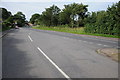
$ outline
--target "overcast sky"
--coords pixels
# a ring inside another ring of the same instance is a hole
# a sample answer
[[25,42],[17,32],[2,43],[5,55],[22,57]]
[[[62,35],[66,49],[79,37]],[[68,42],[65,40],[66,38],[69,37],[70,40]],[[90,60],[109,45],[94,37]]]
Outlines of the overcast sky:
[[17,13],[19,11],[24,12],[22,13],[26,15],[26,19],[29,20],[31,16],[32,15],[36,13],[37,13],[41,14],[45,9],[46,8],[47,8],[53,5],[54,4],[60,8],[61,9],[65,8],[64,7],[64,5],[70,4],[74,2],[76,3],[80,3],[87,4],[88,6],[88,10],[89,12],[93,11],[106,10],[109,4],[110,7],[113,3],[119,2],[118,1],[120,0],[1,0],[1,2],[0,7],[4,7],[5,8],[13,14]]

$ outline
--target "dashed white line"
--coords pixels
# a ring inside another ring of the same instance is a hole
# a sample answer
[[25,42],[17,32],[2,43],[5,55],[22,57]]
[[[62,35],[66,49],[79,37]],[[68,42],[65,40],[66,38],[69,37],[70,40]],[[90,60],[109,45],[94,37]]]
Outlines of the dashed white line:
[[28,35],[28,37],[31,41],[32,42],[33,42],[32,38]]
[[99,44],[97,45],[101,45],[103,44]]
[[93,38],[88,38],[87,36],[88,39],[97,40],[108,42],[113,43],[118,43],[113,41],[109,41],[107,40],[108,41],[100,39],[95,38],[97,39]]
[[60,71],[63,76],[69,80],[71,80],[69,76],[58,67],[47,55],[38,47],[37,48],[48,60]]
[[[108,47],[108,45],[98,44],[96,45],[103,45],[104,47]],[[88,42],[89,44],[93,44],[93,42]],[[84,41],[82,42],[86,42],[88,41]]]
[[69,38],[63,37],[64,39],[68,39]]
[[88,41],[84,41],[82,42],[86,42]]
[[107,46],[109,45],[102,45],[106,47]]

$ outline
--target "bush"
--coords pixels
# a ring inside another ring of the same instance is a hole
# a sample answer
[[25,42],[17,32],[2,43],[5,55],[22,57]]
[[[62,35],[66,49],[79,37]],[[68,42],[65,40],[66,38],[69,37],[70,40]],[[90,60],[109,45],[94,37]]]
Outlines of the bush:
[[120,7],[120,1],[117,3],[112,5],[112,7],[108,7],[107,11],[101,11],[94,13],[96,12],[92,12],[92,15],[89,15],[86,20],[87,21],[85,27],[85,32],[88,33],[92,33],[105,34],[114,35],[118,35],[116,36],[120,35],[120,15],[119,17],[120,9],[119,11]]

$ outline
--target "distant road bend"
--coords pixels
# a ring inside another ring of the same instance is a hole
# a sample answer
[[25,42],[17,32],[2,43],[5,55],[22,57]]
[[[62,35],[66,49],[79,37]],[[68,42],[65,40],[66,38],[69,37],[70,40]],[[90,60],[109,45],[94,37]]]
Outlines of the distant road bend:
[[59,32],[51,31],[39,30],[28,28],[22,28],[18,29],[11,29],[7,35],[3,37],[2,41],[3,53],[3,72],[2,74],[3,78],[68,78],[66,79],[73,78],[118,78],[118,63],[112,60],[107,57],[97,54],[96,51],[97,49],[106,48],[111,48],[118,47],[118,42],[116,41],[101,39],[86,37],[72,34],[68,33]]

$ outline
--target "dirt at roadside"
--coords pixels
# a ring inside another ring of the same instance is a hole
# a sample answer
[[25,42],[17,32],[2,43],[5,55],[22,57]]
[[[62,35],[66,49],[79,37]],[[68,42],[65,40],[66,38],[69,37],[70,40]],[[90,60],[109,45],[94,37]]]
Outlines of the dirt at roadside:
[[105,48],[103,49],[99,49],[97,50],[98,54],[100,54],[104,56],[106,56],[116,61],[119,61],[120,49],[112,48]]

